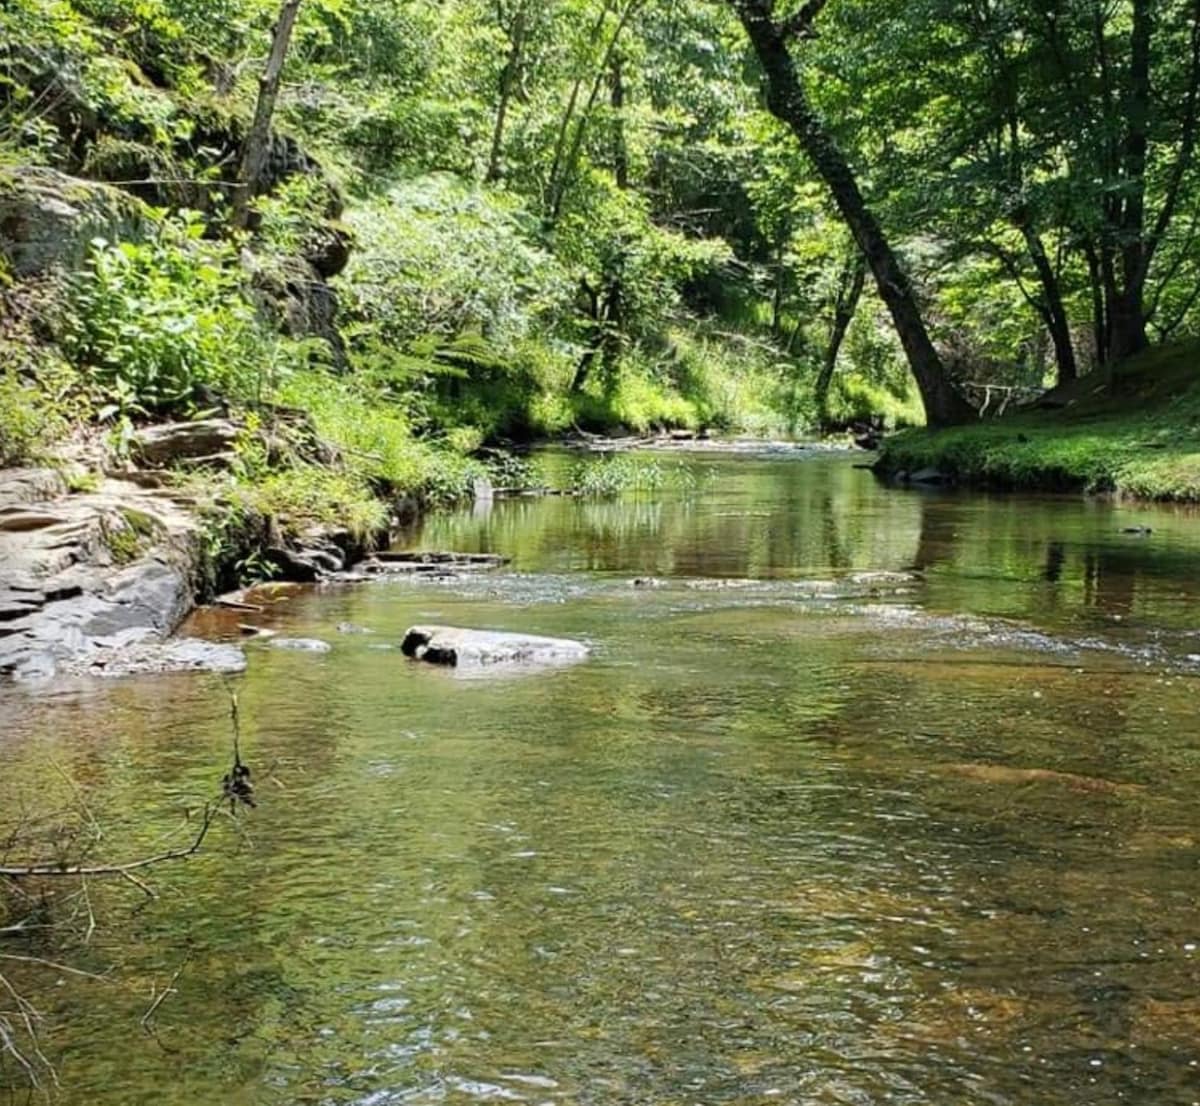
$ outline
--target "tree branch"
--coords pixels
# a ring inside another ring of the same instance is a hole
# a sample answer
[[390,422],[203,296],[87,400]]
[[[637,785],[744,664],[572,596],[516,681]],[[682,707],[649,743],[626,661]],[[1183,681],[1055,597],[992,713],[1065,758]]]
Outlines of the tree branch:
[[198,851],[211,825],[215,812],[212,804],[206,804],[202,823],[196,836],[189,846],[165,851],[151,856],[119,864],[78,865],[37,864],[21,866],[0,866],[0,876],[15,879],[41,877],[78,877],[116,876],[128,879],[144,891],[151,893],[147,885],[130,873],[160,863],[189,857]]
[[785,39],[790,38],[811,39],[817,37],[813,24],[816,18],[827,4],[828,0],[806,0],[802,7],[778,24],[778,33]]

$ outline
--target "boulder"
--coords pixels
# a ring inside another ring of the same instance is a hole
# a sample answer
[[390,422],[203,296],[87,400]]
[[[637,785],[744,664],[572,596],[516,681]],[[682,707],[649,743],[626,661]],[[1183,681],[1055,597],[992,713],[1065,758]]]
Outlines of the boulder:
[[410,627],[400,647],[406,656],[429,663],[454,667],[521,664],[528,665],[552,665],[573,663],[586,659],[590,652],[588,645],[574,640],[525,634],[470,629],[436,625]]
[[212,418],[185,422],[163,423],[142,428],[135,434],[131,443],[132,451],[137,459],[148,465],[166,465],[180,460],[210,457],[231,451],[240,432],[235,424],[226,419]]
[[29,166],[0,169],[0,250],[7,258],[13,275],[19,278],[38,276],[55,269],[76,270],[82,267],[94,239],[138,240],[150,221],[145,207],[135,198],[111,186],[76,178],[49,168]]
[[340,224],[332,222],[327,222],[311,229],[304,247],[304,258],[322,278],[327,279],[334,277],[343,271],[348,263],[353,247],[353,238],[349,230]]
[[[324,339],[328,344],[335,368],[342,370],[348,365],[348,356],[341,332],[336,324],[339,306],[337,292],[325,279],[317,267],[306,258],[294,256],[274,259],[270,265],[263,264],[249,251],[243,253],[243,265],[251,277],[250,294],[258,309],[285,334],[295,337],[316,337]],[[326,268],[332,268],[337,262],[326,257],[321,264]]]

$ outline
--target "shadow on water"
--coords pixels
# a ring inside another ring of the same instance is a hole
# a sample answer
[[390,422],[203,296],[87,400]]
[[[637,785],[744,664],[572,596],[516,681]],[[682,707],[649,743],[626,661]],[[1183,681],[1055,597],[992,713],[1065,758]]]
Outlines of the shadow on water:
[[[245,836],[219,835],[198,858],[163,876],[163,897],[147,907],[115,887],[95,891],[104,924],[84,962],[121,968],[110,985],[68,980],[43,995],[69,1104],[676,1103],[1187,1103],[1195,1098],[1200,878],[1200,727],[1196,720],[1197,518],[1074,500],[887,491],[843,457],[808,460],[695,459],[692,489],[620,501],[508,501],[424,520],[412,544],[511,554],[510,572],[443,583],[394,582],[288,593],[262,615],[263,624],[334,644],[324,656],[255,649],[240,689],[246,755],[266,768]],[[167,678],[78,687],[0,701],[0,811],[62,796],[49,762],[87,786],[112,849],[131,853],[157,839],[211,784],[228,751],[225,688],[219,680]],[[521,680],[461,681],[405,661],[394,648],[407,624],[436,621],[584,637],[596,648],[590,663]],[[159,1040],[137,1030],[150,993],[187,957],[187,967],[157,1017]],[[375,633],[338,635],[343,620]]]

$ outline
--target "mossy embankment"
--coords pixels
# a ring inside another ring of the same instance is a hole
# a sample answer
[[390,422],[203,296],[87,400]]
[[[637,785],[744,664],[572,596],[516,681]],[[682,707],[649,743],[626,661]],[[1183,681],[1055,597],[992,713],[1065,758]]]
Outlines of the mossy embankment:
[[875,471],[891,480],[932,468],[951,481],[966,485],[1018,490],[1077,491],[1151,500],[1200,501],[1200,342],[1153,349],[1117,367],[1110,379],[1100,374],[1089,375],[1047,394],[1036,407],[975,424],[941,430],[908,430],[886,440]]

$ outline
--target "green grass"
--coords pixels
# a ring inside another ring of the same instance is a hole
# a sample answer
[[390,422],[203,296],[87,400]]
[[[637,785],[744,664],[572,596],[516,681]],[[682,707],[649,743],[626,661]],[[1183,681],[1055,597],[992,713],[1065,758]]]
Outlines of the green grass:
[[1002,418],[939,431],[909,430],[886,441],[878,469],[887,476],[934,467],[963,483],[988,487],[1107,493],[1154,500],[1200,501],[1200,343],[1153,349],[1119,367],[1109,388],[1101,376],[1087,376],[1045,397],[1054,406],[1016,413]]

